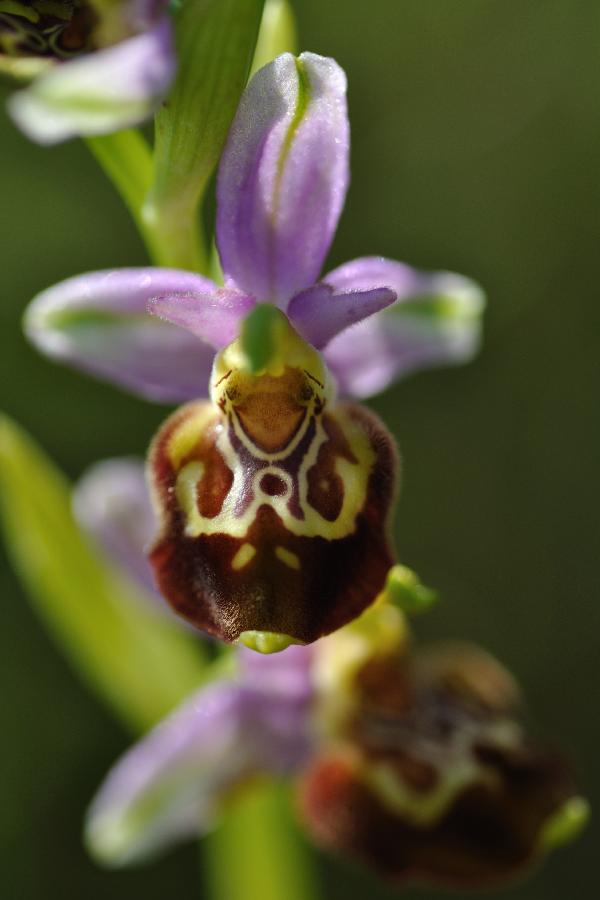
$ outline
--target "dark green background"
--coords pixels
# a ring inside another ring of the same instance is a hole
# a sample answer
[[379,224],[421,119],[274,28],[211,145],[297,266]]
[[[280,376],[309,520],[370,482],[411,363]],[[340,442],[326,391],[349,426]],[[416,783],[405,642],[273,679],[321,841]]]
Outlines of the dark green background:
[[[597,781],[600,617],[596,583],[599,433],[597,413],[600,239],[600,4],[593,0],[304,0],[298,3],[302,48],[335,56],[349,73],[354,180],[330,262],[378,252],[427,268],[448,268],[476,277],[490,294],[483,353],[469,368],[417,375],[374,402],[399,438],[406,472],[396,531],[402,558],[443,591],[444,603],[417,624],[422,637],[469,637],[482,642],[509,664],[522,681],[538,732],[555,738],[571,756],[592,799]],[[196,847],[182,848],[149,868],[112,875],[93,868],[80,847],[80,819],[88,797],[129,738],[78,682],[44,634],[10,572],[2,572],[0,639],[1,726],[0,895],[4,898],[198,898]],[[25,345],[19,330],[20,313],[33,293],[60,279],[84,270],[144,263],[143,251],[125,211],[81,144],[74,142],[49,151],[32,146],[3,119],[0,168],[2,282],[0,351],[2,405],[26,425],[72,477],[98,457],[141,452],[165,412],[46,362]],[[525,883],[496,896],[548,900],[596,896],[600,886],[592,826],[578,844],[559,852]],[[323,863],[328,898],[394,896],[351,866]],[[428,898],[429,892],[414,890],[409,898]]]

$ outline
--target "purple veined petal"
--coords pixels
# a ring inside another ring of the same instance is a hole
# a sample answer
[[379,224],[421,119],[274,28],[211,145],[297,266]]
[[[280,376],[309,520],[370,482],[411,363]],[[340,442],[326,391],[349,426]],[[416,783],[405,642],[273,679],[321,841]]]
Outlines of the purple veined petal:
[[396,293],[398,300],[402,301],[408,297],[428,291],[428,285],[432,277],[438,277],[436,273],[428,273],[419,271],[399,262],[381,257],[361,257],[343,264],[325,275],[322,281],[330,285],[338,292],[359,291],[371,290],[375,288],[388,287]]
[[344,202],[348,181],[349,130],[346,103],[346,79],[343,71],[334,60],[305,52],[298,59],[285,53],[256,73],[245,91],[232,126],[221,162],[218,181],[217,243],[225,276],[261,301],[275,302],[284,307],[291,296],[315,282],[331,243]]
[[97,135],[119,130],[142,122],[150,115],[166,93],[175,71],[175,57],[169,20],[165,15],[150,29],[114,45],[54,66],[36,79],[26,88],[15,93],[8,101],[9,112],[17,125],[28,137],[42,144],[51,144],[79,135]]
[[277,653],[267,655],[255,652],[240,644],[237,649],[237,655],[241,677],[246,685],[250,685],[254,688],[278,692],[297,702],[308,701],[313,692],[313,682],[312,667],[315,656],[314,645],[292,645]]
[[25,331],[32,343],[45,355],[123,387],[146,398],[167,403],[185,401],[206,395],[215,349],[183,329],[150,316],[146,310],[149,299],[158,294],[218,290],[212,282],[196,274],[175,270],[148,267],[95,272],[68,279],[40,293],[30,304],[25,315]]
[[171,0],[126,0],[121,5],[120,15],[128,24],[131,30],[137,32],[145,30],[159,20],[163,14],[167,12]]
[[476,352],[480,344],[481,320],[485,304],[484,294],[476,283],[462,276],[451,273],[428,273],[416,271],[402,264],[379,258],[363,258],[342,266],[326,276],[326,281],[338,290],[363,289],[384,284],[397,293],[398,299],[392,306],[337,336],[325,347],[324,356],[336,378],[341,392],[359,397],[367,397],[382,391],[394,381],[420,369],[467,362]]
[[157,524],[145,477],[145,466],[143,460],[134,458],[119,458],[101,461],[90,467],[78,481],[73,492],[72,500],[75,517],[82,527],[100,547],[108,559],[120,566],[155,602],[160,602],[165,610],[169,609],[156,590],[151,568],[145,552],[157,532]]
[[213,290],[206,292],[192,292],[161,295],[150,299],[147,310],[150,314],[183,328],[217,348],[223,348],[237,337],[241,320],[248,314],[255,304],[255,299],[234,289],[222,288]]
[[88,848],[99,861],[107,865],[118,866],[137,861],[175,842],[209,830],[218,816],[221,803],[232,789],[254,774],[287,772],[301,764],[308,754],[310,742],[307,732],[308,707],[305,701],[296,702],[285,693],[245,685],[240,681],[215,682],[199,691],[138,743],[117,763],[101,787],[88,813],[85,831]]
[[286,312],[296,328],[303,337],[320,350],[336,335],[347,328],[380,311],[394,302],[397,295],[388,287],[377,287],[372,289],[338,292],[331,286],[323,282],[301,292],[293,297]]

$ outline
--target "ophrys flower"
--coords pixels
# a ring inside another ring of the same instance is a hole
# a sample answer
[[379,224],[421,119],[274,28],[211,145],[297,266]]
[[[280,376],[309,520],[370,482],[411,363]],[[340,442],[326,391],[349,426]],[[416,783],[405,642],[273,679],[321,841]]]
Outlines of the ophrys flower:
[[[65,282],[37,297],[27,316],[27,332],[42,349],[160,399],[199,397],[210,362],[210,402],[196,400],[168,421],[153,443],[149,472],[162,530],[152,556],[161,589],[180,614],[221,639],[276,649],[294,641],[308,642],[350,621],[377,598],[393,560],[387,529],[395,491],[396,463],[393,442],[381,422],[360,406],[336,402],[334,385],[362,396],[382,387],[404,370],[469,355],[475,345],[482,300],[478,288],[455,275],[421,275],[396,262],[372,256],[352,261],[317,280],[340,217],[349,178],[349,140],[345,75],[335,61],[306,52],[297,59],[286,53],[256,73],[242,98],[222,158],[218,175],[216,241],[225,278],[224,288],[197,274],[158,269],[98,273]],[[262,321],[258,336],[249,334]]]

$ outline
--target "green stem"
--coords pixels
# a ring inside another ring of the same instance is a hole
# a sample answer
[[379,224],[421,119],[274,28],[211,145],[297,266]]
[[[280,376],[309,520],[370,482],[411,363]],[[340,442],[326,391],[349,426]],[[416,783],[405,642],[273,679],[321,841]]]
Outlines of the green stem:
[[161,204],[150,198],[144,204],[141,215],[144,227],[152,239],[155,248],[154,261],[159,265],[206,273],[208,266],[207,254],[202,237],[198,211],[200,202],[196,196],[189,199],[183,198],[172,204]]
[[202,271],[207,264],[199,232],[199,224],[197,220],[197,204],[184,201],[176,207],[158,207],[148,202],[148,196],[154,177],[154,167],[151,149],[142,134],[136,128],[86,139],[89,148],[124,201],[147,248],[151,260],[156,265]]
[[287,793],[283,786],[271,783],[262,782],[245,788],[243,795],[236,797],[225,820],[219,829],[205,839],[202,845],[202,856],[207,894],[212,900],[246,900],[253,897],[262,900],[314,900],[319,896],[312,858],[291,818]]

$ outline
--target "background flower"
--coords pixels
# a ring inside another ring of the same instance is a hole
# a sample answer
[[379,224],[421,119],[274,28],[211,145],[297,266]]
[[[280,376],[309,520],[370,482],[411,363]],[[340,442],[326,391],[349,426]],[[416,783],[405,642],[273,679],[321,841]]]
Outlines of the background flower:
[[[340,648],[337,634],[310,648],[294,647],[262,659],[240,651],[237,676],[228,676],[205,687],[127,753],[108,776],[88,812],[85,840],[98,860],[112,866],[136,862],[174,842],[212,829],[234,789],[239,792],[252,776],[301,773],[301,811],[311,831],[325,845],[363,859],[389,879],[476,888],[506,881],[561,843],[578,834],[587,817],[587,804],[578,796],[563,760],[527,742],[517,721],[515,686],[510,677],[491,657],[474,647],[442,648],[408,654],[405,644],[390,650],[372,643],[357,666],[354,642]],[[355,670],[340,683],[329,672],[324,697],[315,670],[345,665],[339,656],[350,647]],[[366,613],[371,617],[388,612],[382,608]],[[360,640],[360,623],[349,626]]]
[[31,80],[29,86],[19,89],[9,100],[8,109],[16,124],[32,139],[44,144],[50,144],[78,135],[94,135],[115,131],[141,122],[150,116],[165,94],[176,68],[166,0],[61,0],[52,4],[35,1],[30,3],[13,2],[0,5],[0,71]]

